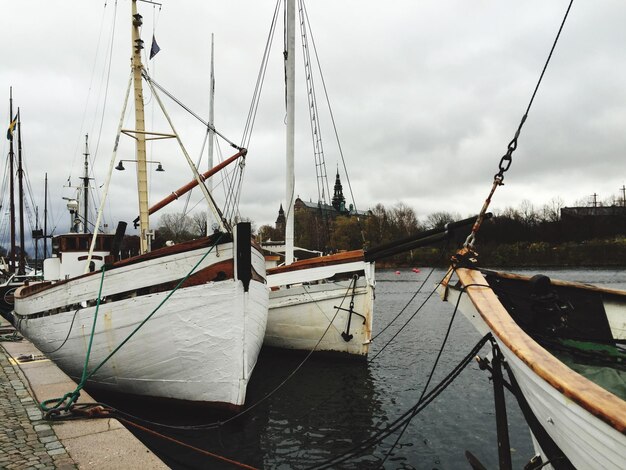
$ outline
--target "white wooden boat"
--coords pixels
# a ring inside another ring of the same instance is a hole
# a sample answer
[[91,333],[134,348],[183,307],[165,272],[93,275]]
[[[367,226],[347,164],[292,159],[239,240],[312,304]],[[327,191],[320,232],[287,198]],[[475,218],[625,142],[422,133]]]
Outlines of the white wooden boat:
[[[459,308],[481,334],[492,333],[536,422],[531,426],[536,450],[546,468],[624,468],[626,461],[626,407],[624,353],[623,347],[626,336],[626,292],[570,282],[551,280],[542,275],[530,278],[513,274],[457,268],[445,281],[441,288],[444,298]],[[580,351],[589,348],[597,353],[591,362],[587,354],[580,358]],[[601,357],[607,361],[607,367],[601,368],[591,365]],[[604,372],[614,377],[608,382],[597,378]],[[607,347],[613,354],[606,356]]]
[[294,262],[294,226],[295,178],[294,173],[295,47],[295,0],[289,0],[285,2],[285,23],[287,49],[285,57],[287,114],[286,163],[286,203],[285,265],[268,269],[268,284],[271,288],[267,330],[265,340],[267,346],[292,350],[330,352],[362,357],[367,355],[371,339],[375,280],[375,263],[366,261],[362,249],[345,254],[326,256]]
[[[87,386],[148,397],[209,404],[236,410],[244,404],[247,384],[257,360],[266,328],[269,290],[266,284],[264,260],[259,246],[252,242],[250,223],[240,223],[232,230],[213,202],[202,177],[191,162],[168,116],[172,134],[152,133],[144,130],[142,76],[148,76],[141,63],[142,42],[138,36],[143,21],[137,11],[136,0],[132,0],[133,48],[132,66],[135,95],[135,130],[122,131],[123,112],[105,190],[106,195],[116,155],[117,143],[122,132],[135,138],[138,175],[140,254],[127,259],[115,261],[119,248],[113,248],[113,235],[69,233],[53,239],[53,257],[45,262],[45,282],[23,287],[15,293],[15,318],[18,329],[74,379],[81,379],[86,356],[90,350]],[[161,138],[170,137],[178,140],[195,177],[217,219],[220,229],[211,236],[151,251],[147,183],[145,142],[150,137]],[[162,105],[154,86],[148,81],[154,98]],[[104,197],[95,226],[99,228],[104,202]],[[235,157],[245,156],[245,149],[241,149]]]
[[[268,292],[263,278],[264,260],[258,247],[249,245],[249,231],[233,241],[231,236],[224,234],[183,243],[117,262],[106,268],[103,278],[100,270],[105,259],[96,260],[96,271],[56,282],[49,281],[20,288],[15,297],[15,317],[18,329],[44,353],[50,352],[49,357],[73,379],[80,380],[90,338],[100,288],[102,288],[90,359],[90,370],[97,366],[145,319],[164,301],[162,306],[137,332],[87,383],[91,387],[137,395],[205,403],[235,409],[244,403],[246,387],[261,347],[266,324]],[[248,262],[234,257],[238,240],[252,257]],[[83,236],[70,234],[54,238],[56,242],[66,242]],[[192,275],[172,294],[174,287],[199,263]],[[68,250],[57,254],[69,258],[72,254],[83,258],[86,254]],[[102,237],[104,251],[109,239]]]
[[320,351],[360,356],[367,356],[371,336],[374,294],[374,263],[365,262],[362,250],[349,252],[297,261],[289,265],[268,269],[268,284],[271,290],[267,326],[264,344],[271,347],[305,351]]

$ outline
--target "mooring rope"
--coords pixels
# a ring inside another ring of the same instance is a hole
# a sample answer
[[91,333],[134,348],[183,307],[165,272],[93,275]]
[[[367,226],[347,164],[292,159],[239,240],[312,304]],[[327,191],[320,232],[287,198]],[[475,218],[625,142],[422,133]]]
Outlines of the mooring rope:
[[[102,286],[104,281],[105,265],[103,265],[101,279],[90,339],[82,374],[81,380],[74,391],[66,393],[63,397],[45,400],[38,405],[47,415],[62,411],[68,411],[77,400],[88,379],[90,378],[138,332],[143,326],[170,298],[180,287],[195,271],[198,267],[215,248],[223,236],[221,232],[214,242],[196,264],[192,268],[176,285],[140,324],[110,353],[94,368],[91,372],[87,373],[88,363],[92,344],[95,333],[95,328],[98,311],[101,301]],[[47,406],[52,403],[56,403],[51,407]]]
[[424,409],[444,391],[472,361],[476,355],[492,335],[487,333],[471,350],[450,372],[447,376],[438,383],[430,392],[423,394],[419,401],[399,417],[391,423],[378,431],[372,436],[351,448],[338,456],[321,463],[308,468],[308,470],[319,470],[333,468],[337,465],[361,454],[368,449],[381,442],[407,422],[411,420]]

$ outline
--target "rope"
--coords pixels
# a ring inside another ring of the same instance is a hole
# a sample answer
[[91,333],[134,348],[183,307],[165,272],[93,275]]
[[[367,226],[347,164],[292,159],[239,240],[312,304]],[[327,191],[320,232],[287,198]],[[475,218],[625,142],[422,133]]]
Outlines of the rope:
[[[165,303],[193,273],[204,260],[213,250],[223,236],[221,233],[213,244],[194,266],[176,285],[166,296],[140,324],[108,355],[94,368],[91,372],[87,373],[88,362],[94,335],[97,316],[101,299],[102,286],[104,279],[105,267],[103,265],[101,281],[90,339],[83,370],[81,380],[74,391],[66,393],[63,397],[46,400],[40,403],[40,407],[47,415],[61,411],[67,411],[75,403],[79,396],[88,379],[92,377],[119,349],[124,346]],[[56,403],[50,409],[47,405],[51,403]],[[68,398],[70,401],[63,405]]]
[[166,435],[164,435],[145,427],[123,418],[117,418],[120,421],[150,434],[177,444],[205,455],[241,468],[253,470],[257,470],[257,468],[208,451],[191,445]]
[[200,116],[179,100],[172,94],[164,88],[152,78],[148,73],[146,69],[143,69],[143,76],[149,84],[153,85],[166,95],[173,101],[203,124],[204,126],[212,131],[227,142],[234,148],[238,150],[243,150],[243,147],[238,146],[215,129],[216,128],[200,117]]
[[521,119],[513,138],[508,145],[506,154],[501,157],[498,168],[499,172],[494,175],[494,181],[491,190],[471,231],[464,244],[465,248],[473,248],[476,235],[485,217],[485,214],[495,191],[498,186],[503,185],[504,173],[508,171],[512,163],[512,155],[517,147],[517,142],[523,126],[527,118],[532,105],[559,39],[574,0],[570,1],[548,56],[524,114]]
[[[444,348],[449,336],[453,322],[455,318],[462,295],[468,287],[473,286],[473,284],[466,286],[464,286],[458,298],[445,335],[443,341],[428,378],[418,402],[421,402],[431,381]],[[397,445],[412,419],[418,412],[416,409],[409,418],[405,422],[404,426],[391,447],[385,456],[379,467],[382,468],[385,462]],[[481,341],[486,341],[492,334],[488,334],[483,337]]]
[[[386,456],[382,463],[386,460],[404,432],[411,420],[440,394],[460,373],[471,361],[472,359],[491,337],[491,334],[485,335],[477,344],[449,374],[429,392],[425,393],[435,371],[437,363],[445,345],[451,329],[452,323],[455,317],[460,301],[462,295],[459,295],[444,339],[438,355],[434,364],[427,382],[417,403],[393,422],[371,437],[353,447],[342,454],[312,468],[318,469],[331,468],[335,465],[343,462],[362,453],[366,450],[381,442],[391,434],[404,425],[400,435]],[[469,287],[477,286],[484,287],[489,286],[473,285],[464,286],[462,293]]]
[[46,355],[54,353],[58,351],[65,345],[69,338],[76,316],[80,309],[77,309],[74,313],[71,323],[70,327],[69,327],[67,335],[65,339],[59,347],[51,351],[41,351]]
[[[285,385],[304,365],[315,351],[332,326],[349,293],[351,284],[350,284],[339,306],[336,310],[335,314],[329,321],[328,325],[316,344],[299,364],[283,381],[260,400],[241,412],[224,421],[220,421],[199,425],[182,426],[178,425],[170,425],[147,420],[116,409],[105,404],[98,404],[107,407],[126,418],[152,425],[170,429],[185,430],[216,429],[243,416],[266,401]],[[314,300],[309,291],[305,291],[319,308],[318,302]],[[71,414],[62,419],[72,419]]]
[[242,147],[249,148],[250,142],[258,108],[260,101],[260,97],[263,86],[269,58],[269,55],[275,32],[278,17],[280,10],[281,0],[277,0],[270,27],[264,51],[255,86],[248,115],[246,121],[241,141]]
[[330,468],[336,468],[336,465],[344,462],[350,458],[360,454],[382,441],[404,424],[407,419],[410,420],[421,411],[444,391],[469,364],[480,350],[491,337],[491,334],[486,334],[472,349],[450,372],[447,376],[443,379],[429,392],[425,394],[417,403],[395,420],[384,428],[380,430],[377,434],[351,448],[339,456],[333,458],[309,468],[319,470]]
[[[58,409],[66,400],[70,400],[63,406],[62,410],[67,410],[79,398],[80,392],[86,381],[87,369],[92,346],[99,309],[101,301],[101,296],[105,273],[106,269],[106,265],[103,265],[101,271],[102,272],[101,277],[93,323],[83,369],[81,380],[74,391],[66,393],[63,397],[45,400],[40,403],[40,408],[47,413]],[[51,403],[55,403],[50,409],[47,405]],[[71,331],[71,327],[68,333],[68,338]],[[61,346],[62,347],[65,343],[66,339]]]
[[[319,58],[316,45],[311,28],[307,8],[302,0],[302,7],[305,16],[308,29],[310,33],[314,54],[317,64],[324,93],[328,107],[329,115],[332,125],[334,134],[345,175],[352,202],[354,205],[354,209],[357,214],[357,220],[362,238],[364,238],[364,231],[361,225],[361,221],[358,215],[357,206],[346,164],[343,151],[339,137],[336,123],[330,101]],[[330,198],[330,191],[328,188],[329,196]]]
[[0,335],[0,342],[18,342],[23,340],[23,337],[22,337],[17,334],[17,330],[16,329],[13,333],[4,335]]
[[386,331],[402,314],[408,307],[413,301],[416,297],[421,291],[423,287],[433,273],[436,268],[433,267],[422,283],[417,290],[405,305],[393,319],[383,328],[376,335],[371,338],[371,341],[373,341]]

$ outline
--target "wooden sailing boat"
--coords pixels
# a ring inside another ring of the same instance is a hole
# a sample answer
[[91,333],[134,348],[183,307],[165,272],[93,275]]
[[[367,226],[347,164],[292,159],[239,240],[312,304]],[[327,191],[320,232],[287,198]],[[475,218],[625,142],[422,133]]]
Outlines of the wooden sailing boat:
[[444,298],[457,306],[481,334],[491,333],[511,372],[512,385],[533,434],[535,447],[541,460],[536,459],[536,468],[549,462],[553,468],[623,468],[626,455],[626,355],[624,348],[626,337],[626,291],[607,289],[571,282],[551,280],[545,276],[526,277],[512,274],[467,268],[456,268],[445,280],[442,290]]
[[[443,299],[453,302],[482,335],[490,334],[493,351],[491,359],[480,359],[481,368],[491,370],[494,387],[500,468],[512,468],[506,419],[505,386],[515,395],[531,431],[536,454],[525,469],[624,468],[626,459],[626,291],[600,288],[584,284],[552,280],[542,275],[528,277],[479,269],[474,243],[487,209],[497,188],[503,185],[504,175],[510,168],[518,139],[555,48],[571,7],[570,2],[529,103],[505,155],[501,157],[489,194],[464,246],[452,259],[452,266],[439,287]],[[472,455],[470,461],[475,469],[481,467]],[[503,379],[502,367],[508,372],[509,384]]]
[[[104,200],[101,205],[93,234],[72,233],[53,238],[53,257],[46,261],[46,281],[19,289],[15,297],[15,316],[19,330],[72,377],[92,387],[135,395],[210,404],[235,409],[243,406],[247,386],[261,347],[267,319],[268,289],[266,285],[264,260],[259,247],[252,242],[249,223],[238,224],[232,232],[216,206],[212,206],[221,229],[210,236],[151,251],[150,239],[145,143],[147,139],[169,137],[179,139],[170,120],[172,134],[152,133],[144,130],[142,74],[150,84],[153,95],[162,107],[161,101],[141,62],[142,43],[139,33],[143,18],[137,12],[136,0],[132,0],[132,81],[134,85],[136,128],[129,131],[122,131],[123,111],[105,189],[106,193],[115,160],[120,133],[124,132],[136,139],[136,159],[138,171],[139,217],[141,252],[138,256],[116,261],[123,229],[116,236],[98,234]],[[192,163],[192,170],[210,205],[213,201]],[[246,152],[242,148],[235,157],[242,158]],[[191,161],[180,143],[186,158]]]
[[294,160],[295,40],[295,0],[287,0],[285,4],[286,12],[286,32],[287,50],[285,56],[287,113],[286,159],[286,206],[285,265],[267,269],[267,280],[271,289],[267,328],[264,344],[271,347],[305,351],[311,350],[346,354],[362,358],[367,355],[372,332],[375,273],[374,263],[366,261],[363,250],[358,250],[294,262],[294,210],[295,194]]

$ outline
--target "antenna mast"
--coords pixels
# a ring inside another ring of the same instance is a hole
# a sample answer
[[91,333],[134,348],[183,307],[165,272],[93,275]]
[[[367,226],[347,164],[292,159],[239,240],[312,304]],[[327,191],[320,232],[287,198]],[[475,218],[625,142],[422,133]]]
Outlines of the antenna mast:
[[83,233],[88,233],[88,198],[89,182],[88,159],[89,155],[88,140],[88,133],[85,136],[85,142],[84,165],[83,188]]

